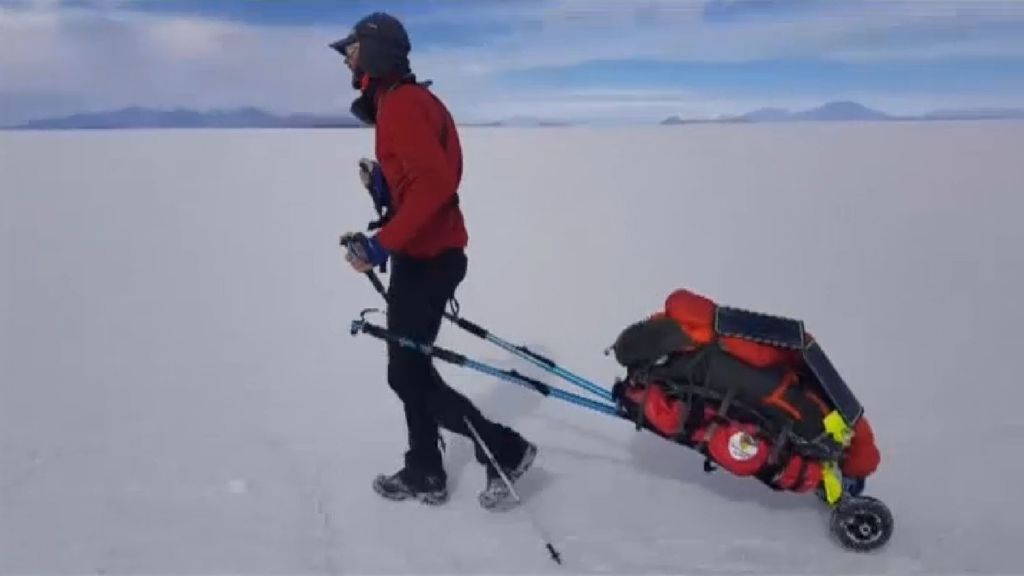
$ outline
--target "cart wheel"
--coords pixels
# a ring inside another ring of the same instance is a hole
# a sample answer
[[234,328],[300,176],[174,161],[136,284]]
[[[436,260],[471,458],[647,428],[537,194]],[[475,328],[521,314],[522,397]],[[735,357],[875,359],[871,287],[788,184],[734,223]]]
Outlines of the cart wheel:
[[894,520],[888,507],[878,499],[868,496],[845,497],[833,510],[831,518],[831,531],[845,548],[859,552],[872,551],[885,545],[891,537],[894,527]]

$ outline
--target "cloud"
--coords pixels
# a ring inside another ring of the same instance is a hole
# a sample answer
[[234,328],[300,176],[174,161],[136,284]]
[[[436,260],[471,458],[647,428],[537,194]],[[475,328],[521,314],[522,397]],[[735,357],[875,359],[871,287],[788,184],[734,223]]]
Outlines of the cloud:
[[[638,61],[735,62],[788,59],[832,60],[867,64],[930,60],[1024,58],[1024,3],[981,0],[846,0],[730,0],[534,0],[519,2],[480,1],[453,8],[448,2],[408,3],[400,11],[414,37],[413,65],[421,77],[435,79],[436,86],[465,118],[487,120],[519,105],[533,110],[595,115],[648,110],[654,116],[670,109],[710,109],[715,102],[748,102],[757,94],[677,92],[671,101],[654,90],[662,79],[652,77],[642,96],[582,95],[559,83],[529,86],[531,72],[574,68],[593,61],[620,62],[623,69]],[[352,97],[346,68],[325,45],[345,32],[344,26],[251,23],[251,10],[223,10],[215,16],[160,10],[153,4],[122,0],[63,2],[38,1],[0,4],[0,124],[22,121],[46,109],[56,113],[131,105],[211,107],[254,105],[278,111],[345,112]],[[610,91],[621,87],[614,75],[589,82]]]
[[[544,12],[543,25],[503,38],[498,47],[478,46],[448,54],[457,60],[483,58],[495,72],[550,66],[570,66],[595,60],[629,60],[644,59],[730,62],[762,59],[795,58],[857,59],[867,52],[895,61],[935,57],[1022,55],[1024,51],[1024,2],[992,2],[984,0],[927,2],[913,0],[826,2],[819,0],[800,0],[743,2],[630,1],[613,0],[597,3],[580,0],[563,0],[551,3]],[[708,18],[708,6],[730,6],[733,13],[755,12],[759,17]]]
[[[336,34],[313,28],[262,27],[184,16],[156,15],[74,8],[18,10],[0,8],[0,89],[8,103],[57,94],[75,94],[66,103],[93,109],[132,105],[218,107],[252,104],[275,110],[345,110],[351,97],[348,74],[340,59],[326,47]],[[5,108],[0,122],[22,120],[23,113]]]

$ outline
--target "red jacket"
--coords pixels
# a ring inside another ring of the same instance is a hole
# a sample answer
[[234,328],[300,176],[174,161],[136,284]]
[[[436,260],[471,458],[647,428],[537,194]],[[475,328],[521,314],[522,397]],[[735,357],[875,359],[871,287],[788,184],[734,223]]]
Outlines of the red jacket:
[[391,89],[383,88],[377,102],[376,137],[376,156],[390,190],[392,217],[379,231],[378,238],[381,245],[390,252],[415,257],[432,257],[447,249],[466,247],[468,235],[456,196],[462,175],[462,152],[456,126],[447,108],[424,86],[407,83],[398,85]]

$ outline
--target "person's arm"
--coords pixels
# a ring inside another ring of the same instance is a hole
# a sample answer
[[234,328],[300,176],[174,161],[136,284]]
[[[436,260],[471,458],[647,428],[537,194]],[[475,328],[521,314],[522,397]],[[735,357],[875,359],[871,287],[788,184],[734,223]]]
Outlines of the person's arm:
[[386,109],[379,119],[379,127],[393,145],[397,158],[407,179],[402,206],[380,231],[377,238],[381,246],[390,252],[401,250],[432,216],[454,197],[458,185],[450,170],[446,169],[446,156],[427,112],[411,92],[398,91],[386,98],[392,99],[387,104]]

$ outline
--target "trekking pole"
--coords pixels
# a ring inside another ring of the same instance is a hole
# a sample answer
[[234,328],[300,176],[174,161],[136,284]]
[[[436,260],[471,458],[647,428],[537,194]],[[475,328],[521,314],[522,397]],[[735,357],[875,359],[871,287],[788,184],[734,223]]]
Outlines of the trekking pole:
[[382,282],[376,273],[372,270],[369,270],[365,273],[373,285],[376,291],[387,301],[387,294]]
[[535,365],[605,400],[610,401],[614,400],[612,392],[558,365],[555,361],[532,350],[525,346],[514,344],[503,339],[479,325],[459,316],[456,310],[456,313],[444,312],[445,318],[454,323],[464,330],[530,362]]
[[[519,505],[524,505],[521,499],[515,490],[512,483],[497,462],[489,448],[470,421],[468,417],[463,417],[465,423],[481,447],[493,467],[499,474],[503,482],[507,487],[515,500]],[[545,547],[549,554],[552,560],[561,565],[561,555],[555,548],[551,542],[550,538],[527,508],[525,512],[534,529],[545,543]]]
[[533,390],[547,397],[553,397],[598,412],[617,417],[624,417],[618,406],[612,403],[591,399],[545,383],[513,370],[503,370],[485,363],[474,360],[464,355],[442,347],[413,340],[392,332],[383,327],[372,324],[364,319],[369,312],[380,312],[375,309],[367,309],[362,312],[359,320],[352,321],[351,334],[367,333],[371,336],[457,366],[465,367]]
[[[607,401],[614,401],[612,392],[599,385],[568,370],[558,364],[553,360],[534,351],[525,346],[514,344],[501,338],[485,328],[459,315],[458,308],[454,307],[455,312],[443,311],[443,317],[469,333],[493,344],[513,354],[530,362],[536,366],[557,376]],[[366,276],[385,302],[389,302],[387,293],[380,279],[374,270],[370,269],[365,272]],[[343,239],[342,244],[351,251],[351,240]]]

